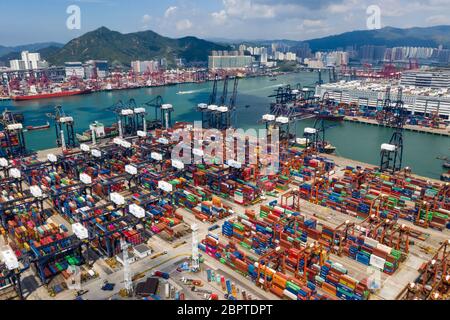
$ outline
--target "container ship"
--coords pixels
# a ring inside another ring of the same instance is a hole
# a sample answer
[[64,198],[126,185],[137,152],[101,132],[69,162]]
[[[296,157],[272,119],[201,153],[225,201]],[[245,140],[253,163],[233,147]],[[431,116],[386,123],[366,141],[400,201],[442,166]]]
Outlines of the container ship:
[[53,98],[79,95],[91,93],[92,89],[77,89],[67,90],[63,90],[59,89],[60,90],[56,89],[51,92],[39,92],[41,93],[31,91],[29,94],[23,95],[11,95],[11,99],[15,101],[25,101],[39,99],[48,99]]
[[110,127],[105,127],[103,124],[96,121],[90,125],[90,129],[82,133],[84,134],[76,134],[76,138],[80,143],[87,142],[92,140],[92,133],[94,130],[96,140],[100,140],[115,137],[119,135],[119,131],[117,125],[118,124],[114,124]]
[[327,111],[321,111],[315,114],[318,119],[321,119],[329,121],[337,121],[339,122],[344,120],[345,116],[346,115],[341,115],[336,113],[332,113]]

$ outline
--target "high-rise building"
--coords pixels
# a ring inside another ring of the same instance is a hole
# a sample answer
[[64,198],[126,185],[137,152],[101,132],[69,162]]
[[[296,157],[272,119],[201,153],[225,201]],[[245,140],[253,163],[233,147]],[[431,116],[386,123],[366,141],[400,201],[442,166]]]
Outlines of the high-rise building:
[[133,71],[133,72],[141,74],[147,72],[154,72],[158,71],[158,65],[159,65],[158,61],[154,60],[146,61],[141,61],[137,60],[139,61],[132,61],[131,64]]
[[16,59],[14,60],[10,60],[10,68],[15,71],[21,70],[25,70],[27,69],[25,61]]
[[305,64],[310,68],[323,68],[324,66],[323,61],[319,59],[304,58],[304,64]]
[[21,54],[22,61],[23,59],[24,63],[25,61],[26,69],[34,69],[32,70],[49,67],[48,66],[48,64],[43,60],[41,60],[41,56],[40,53],[31,53],[27,51],[23,51]]
[[239,51],[242,56],[247,49],[247,47],[243,44],[242,43],[239,47]]
[[209,55],[208,66],[210,70],[221,69],[245,69],[251,67],[254,60],[253,56],[237,55],[214,55],[210,56]]
[[262,53],[260,56],[260,61],[262,65],[263,63],[263,65],[267,64],[268,60],[268,56],[267,51],[266,53]]
[[85,77],[85,70],[83,65],[82,62],[66,62],[65,65],[65,72],[66,78],[75,77],[82,79]]
[[287,52],[285,55],[285,60],[290,61],[296,61],[297,58],[296,53],[291,52]]
[[359,50],[359,57],[361,60],[368,61],[379,61],[384,60],[385,56],[386,47],[384,46],[366,45],[361,47]]
[[86,62],[85,67],[85,75],[87,78],[91,78],[94,74],[95,75],[99,78],[104,78],[108,76],[109,74],[109,66],[108,61],[104,60],[90,60]]
[[38,69],[47,68],[48,64],[45,60],[41,60],[41,58],[40,53],[31,53],[27,51],[23,51],[21,54],[21,60],[11,60],[10,63],[11,69],[16,70],[34,70]]
[[310,47],[308,43],[302,43],[297,46],[295,52],[296,50],[297,57],[302,58],[310,58],[312,57],[312,53]]

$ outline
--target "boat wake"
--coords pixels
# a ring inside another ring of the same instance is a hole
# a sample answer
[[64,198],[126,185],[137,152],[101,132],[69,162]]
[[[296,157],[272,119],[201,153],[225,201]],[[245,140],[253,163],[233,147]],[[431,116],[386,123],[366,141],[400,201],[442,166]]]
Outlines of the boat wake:
[[197,90],[181,91],[180,91],[175,94],[180,95],[186,95],[200,92],[204,90],[205,89],[199,89]]

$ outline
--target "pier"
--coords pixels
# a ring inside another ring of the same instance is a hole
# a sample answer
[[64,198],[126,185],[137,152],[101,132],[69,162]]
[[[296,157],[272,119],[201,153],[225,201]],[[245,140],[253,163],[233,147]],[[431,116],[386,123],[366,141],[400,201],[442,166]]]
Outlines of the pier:
[[[450,136],[450,129],[448,126],[446,129],[442,129],[423,127],[415,125],[405,125],[404,128],[405,130],[417,132],[442,136]],[[374,120],[361,117],[356,117],[348,116],[344,118],[344,121],[355,122],[360,123],[377,126],[388,127],[389,127]]]

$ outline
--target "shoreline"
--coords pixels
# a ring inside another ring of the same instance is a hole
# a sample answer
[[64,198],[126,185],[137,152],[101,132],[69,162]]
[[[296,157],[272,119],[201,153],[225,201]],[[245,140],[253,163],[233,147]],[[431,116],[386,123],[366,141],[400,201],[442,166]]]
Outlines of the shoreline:
[[[446,129],[440,129],[424,127],[419,126],[415,125],[410,125],[406,124],[404,127],[404,130],[411,131],[419,133],[422,133],[443,136],[450,136],[450,128]],[[344,122],[345,121],[364,124],[368,125],[372,125],[382,127],[390,128],[390,126],[378,123],[376,120],[364,118],[365,117],[351,116],[347,116],[344,118]]]
[[[192,81],[178,82],[162,84],[152,85],[145,85],[133,87],[116,88],[108,89],[103,89],[93,90],[85,95],[95,94],[93,93],[112,92],[128,90],[147,89],[174,86],[188,84],[199,84],[213,82],[215,79],[207,79],[203,81]],[[263,74],[261,75],[253,75],[241,77],[241,79],[261,78],[270,76],[270,74]],[[14,101],[10,96],[0,96],[0,101]],[[50,100],[56,98],[62,98],[60,97],[50,97],[52,98],[38,99],[31,99],[25,101],[42,100]],[[284,72],[278,75],[285,75],[297,73],[301,73],[301,71],[297,72]],[[218,80],[221,81],[223,80]]]
[[[367,163],[352,159],[339,156],[331,154],[320,154],[321,156],[326,157],[334,161],[337,166],[350,166],[354,167],[359,166],[366,168],[371,168],[380,167],[377,165],[369,164]],[[438,179],[419,175],[412,172],[411,175],[412,176],[419,179],[427,180],[443,184],[445,182]]]

